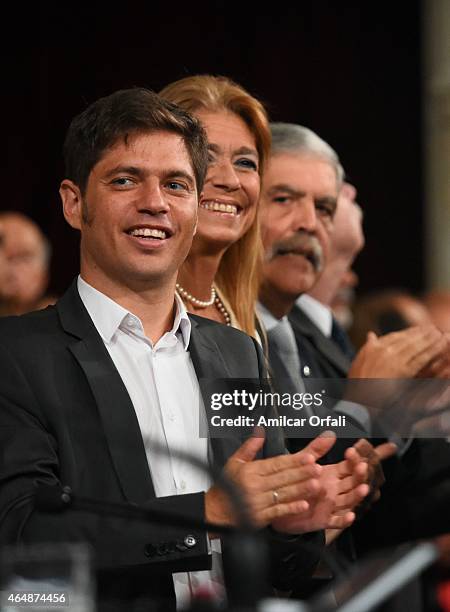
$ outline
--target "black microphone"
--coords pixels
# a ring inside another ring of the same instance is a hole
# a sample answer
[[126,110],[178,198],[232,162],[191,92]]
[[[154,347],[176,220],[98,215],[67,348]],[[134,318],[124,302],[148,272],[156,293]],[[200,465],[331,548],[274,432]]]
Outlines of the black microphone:
[[69,486],[41,484],[37,487],[34,499],[36,509],[45,512],[62,512],[69,509],[77,511],[86,511],[101,515],[111,516],[112,515],[127,519],[149,521],[160,524],[174,525],[225,534],[236,531],[230,527],[207,522],[190,517],[165,509],[164,512],[158,510],[125,503],[111,502],[75,495]]

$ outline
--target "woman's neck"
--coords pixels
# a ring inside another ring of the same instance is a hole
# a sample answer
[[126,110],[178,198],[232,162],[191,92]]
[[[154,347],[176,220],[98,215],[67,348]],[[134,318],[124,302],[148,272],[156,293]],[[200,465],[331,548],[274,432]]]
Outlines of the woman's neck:
[[221,254],[207,255],[203,255],[189,254],[188,258],[184,262],[179,271],[178,278],[178,283],[188,292],[194,297],[203,301],[209,301],[211,293],[211,288],[214,282],[221,260]]

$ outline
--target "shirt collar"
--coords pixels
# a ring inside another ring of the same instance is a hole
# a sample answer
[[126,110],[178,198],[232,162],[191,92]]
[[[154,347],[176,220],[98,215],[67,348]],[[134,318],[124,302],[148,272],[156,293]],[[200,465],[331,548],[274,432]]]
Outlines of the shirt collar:
[[328,307],[309,295],[307,294],[302,294],[296,301],[296,305],[304,312],[326,337],[331,337],[332,327],[332,315],[331,311]]
[[[139,325],[142,329],[142,324],[139,318],[129,311],[101,292],[96,289],[78,276],[77,283],[78,291],[83,302],[97,330],[100,334],[105,343],[110,343],[114,335],[127,318],[131,318],[138,322]],[[191,322],[189,318],[184,304],[175,292],[175,298],[176,312],[172,329],[166,333],[176,335],[179,331],[182,337],[184,349],[187,350],[189,345],[191,330]]]

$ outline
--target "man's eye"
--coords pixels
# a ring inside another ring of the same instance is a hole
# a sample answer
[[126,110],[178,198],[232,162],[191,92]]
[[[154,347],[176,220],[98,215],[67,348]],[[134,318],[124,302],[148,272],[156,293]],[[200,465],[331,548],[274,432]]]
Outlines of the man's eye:
[[319,203],[317,204],[316,205],[316,209],[320,215],[332,218],[334,214],[334,207],[331,205],[323,204]]
[[274,203],[281,204],[285,204],[290,203],[291,199],[292,199],[291,196],[286,196],[276,196],[272,198],[272,200]]
[[125,177],[121,177],[114,179],[112,182],[112,184],[123,187],[129,186],[135,183],[132,180],[132,179]]
[[167,183],[167,187],[172,190],[177,191],[183,190],[187,190],[188,188],[186,184],[176,181],[171,181]]
[[248,158],[242,158],[237,160],[236,160],[235,164],[242,167],[254,170],[258,169],[257,163],[253,160]]

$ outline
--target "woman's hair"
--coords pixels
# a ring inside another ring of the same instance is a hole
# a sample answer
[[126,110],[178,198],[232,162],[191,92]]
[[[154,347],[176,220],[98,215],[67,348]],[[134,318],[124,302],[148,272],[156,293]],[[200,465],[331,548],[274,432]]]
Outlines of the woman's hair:
[[[163,98],[178,105],[183,109],[194,114],[200,109],[214,112],[226,110],[234,113],[243,120],[254,137],[259,158],[259,169],[260,177],[270,152],[271,136],[266,111],[260,102],[237,84],[225,77],[206,75],[199,75],[185,78],[166,86],[160,93]],[[240,326],[247,333],[255,337],[255,305],[258,293],[262,252],[258,207],[256,211],[255,220],[245,235],[227,249],[221,260],[216,278],[216,285],[230,305]]]

